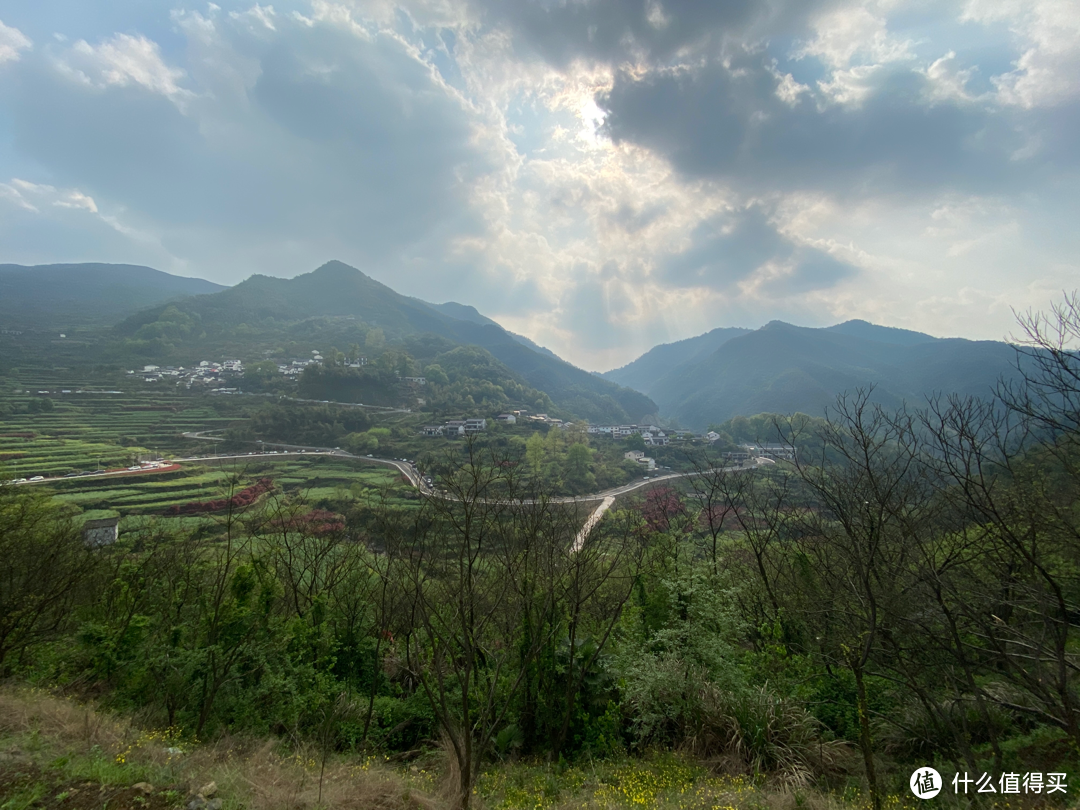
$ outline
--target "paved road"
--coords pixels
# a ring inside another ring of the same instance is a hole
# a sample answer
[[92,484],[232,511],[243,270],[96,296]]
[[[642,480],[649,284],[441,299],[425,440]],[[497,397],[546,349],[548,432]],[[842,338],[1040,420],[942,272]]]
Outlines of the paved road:
[[[269,457],[324,455],[338,457],[392,467],[400,472],[421,494],[450,499],[449,493],[428,487],[413,464],[396,459],[384,459],[371,456],[359,456],[337,448],[295,445],[282,443],[260,442],[263,448],[285,448],[279,451],[269,450],[247,453],[219,454],[175,458],[169,460],[169,466],[153,470],[128,471],[124,470],[85,475],[80,478],[148,474],[177,470],[180,462],[192,462],[265,459]],[[600,501],[575,538],[574,550],[580,549],[588,535],[619,496],[666,481],[705,474],[710,471],[675,472],[639,480],[590,495],[553,497],[547,501],[555,503],[575,503]],[[202,441],[225,441],[222,437],[209,435],[206,431],[183,432],[183,438]],[[729,471],[755,469],[759,464],[755,462],[733,465],[722,469]],[[37,481],[19,481],[18,484],[41,484],[68,479],[62,477],[42,479]],[[522,500],[523,505],[536,503],[531,499]]]
[[412,413],[411,409],[388,406],[368,405],[361,403],[351,403],[322,400],[307,399],[274,394],[246,392],[241,391],[229,396],[249,396],[306,403],[321,404],[332,404],[336,406],[368,409],[388,413]]
[[[247,453],[215,454],[172,458],[167,461],[169,466],[150,470],[116,470],[81,475],[80,479],[129,475],[146,475],[174,471],[180,462],[193,462],[264,459],[268,456],[307,456],[314,455],[333,456],[392,467],[400,472],[413,487],[425,494],[441,497],[450,497],[447,493],[428,487],[411,463],[395,459],[385,459],[368,456],[359,456],[337,448],[262,442],[264,448],[284,448],[279,451],[265,450]],[[607,510],[616,497],[666,481],[699,475],[704,472],[675,472],[639,480],[594,494],[578,496],[561,496],[548,499],[548,503],[574,503],[600,501],[600,505],[594,514]],[[184,432],[183,437],[201,441],[224,441],[224,438],[209,435],[205,432]],[[71,480],[66,477],[55,477],[31,481],[19,481],[18,484],[43,484],[58,481]],[[756,469],[757,463],[749,463],[722,468],[729,471]],[[531,498],[520,502],[526,505],[536,503]]]

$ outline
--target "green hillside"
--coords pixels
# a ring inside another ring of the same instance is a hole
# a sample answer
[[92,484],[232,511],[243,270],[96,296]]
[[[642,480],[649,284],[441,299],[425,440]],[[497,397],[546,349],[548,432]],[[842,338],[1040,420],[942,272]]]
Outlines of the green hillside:
[[606,379],[649,395],[656,382],[677,367],[711,353],[732,338],[748,333],[751,330],[735,327],[720,327],[702,335],[667,344],[658,345],[625,366],[606,372],[602,376]]
[[183,297],[219,292],[225,287],[202,279],[176,276],[143,266],[88,263],[27,266],[11,264],[0,265],[0,327],[7,329],[28,329],[64,330],[79,326],[111,324],[142,309]]
[[821,414],[844,391],[874,385],[874,400],[891,408],[907,402],[922,402],[928,396],[939,393],[989,397],[998,379],[1014,375],[1015,350],[1004,342],[943,339],[866,324],[847,324],[827,329],[802,328],[775,321],[756,331],[732,338],[715,351],[678,366],[649,387],[663,414],[693,428],[702,428],[737,416],[765,412]]
[[415,338],[424,335],[445,339],[452,345],[481,347],[501,364],[503,378],[511,385],[526,386],[546,393],[557,408],[577,418],[610,422],[637,421],[658,412],[654,402],[640,393],[592,375],[542,350],[534,350],[472,308],[457,304],[435,306],[401,295],[349,265],[332,261],[311,272],[287,280],[257,275],[223,292],[146,310],[118,325],[114,334],[122,340],[125,351],[156,362],[201,352],[250,356],[254,347],[274,348],[284,342],[329,343],[344,348],[354,343],[364,348],[372,330],[377,329],[389,344],[411,340],[414,348],[410,353],[415,359],[429,359],[448,348],[441,344],[422,358],[415,353]]

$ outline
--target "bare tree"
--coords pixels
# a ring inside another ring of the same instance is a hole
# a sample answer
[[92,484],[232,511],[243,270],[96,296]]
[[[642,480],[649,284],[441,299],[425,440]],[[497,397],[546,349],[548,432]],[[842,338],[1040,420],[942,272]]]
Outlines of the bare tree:
[[912,416],[903,412],[891,415],[870,402],[872,389],[840,396],[821,430],[822,450],[816,458],[797,457],[795,467],[810,499],[798,510],[793,540],[803,560],[800,613],[814,633],[816,646],[826,662],[845,667],[852,673],[856,685],[860,748],[874,808],[882,807],[866,681],[879,659],[883,636],[889,632],[893,615],[911,600],[915,552],[909,531],[920,523],[920,513],[932,503],[933,488],[920,461],[920,443]]
[[402,573],[416,630],[408,646],[409,666],[428,697],[457,770],[453,801],[462,810],[469,807],[473,789],[495,733],[503,725],[527,674],[527,666],[550,639],[551,625],[543,632],[521,637],[529,613],[550,614],[558,549],[573,543],[575,526],[548,498],[526,499],[518,490],[513,468],[500,458],[482,452],[471,441],[466,443],[463,459],[442,482],[448,497],[430,497],[415,521],[408,547],[401,549]]

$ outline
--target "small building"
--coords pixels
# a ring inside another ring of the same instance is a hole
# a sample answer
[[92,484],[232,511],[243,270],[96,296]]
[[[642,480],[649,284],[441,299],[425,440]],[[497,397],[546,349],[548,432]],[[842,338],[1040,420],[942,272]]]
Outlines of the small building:
[[480,432],[486,429],[486,418],[471,418],[464,421],[464,433],[475,433]]
[[655,459],[645,456],[643,451],[629,451],[624,454],[624,458],[634,461],[648,470],[654,470],[656,465]]
[[83,538],[85,545],[95,548],[113,544],[118,538],[119,517],[89,520],[83,524]]
[[437,425],[427,425],[422,428],[422,435],[429,437],[435,437],[443,435],[444,427]]
[[451,420],[446,423],[444,430],[447,436],[451,436],[456,435],[460,436],[465,434],[465,420]]
[[721,438],[720,434],[714,431],[710,431],[703,436],[707,441],[712,442],[716,442]]
[[496,418],[497,421],[508,424],[516,424],[517,418],[514,414],[510,413],[505,413],[503,414],[499,414]]
[[746,443],[739,446],[748,453],[756,457],[775,460],[794,460],[796,457],[796,448],[792,445],[780,443]]
[[415,377],[406,376],[401,379],[406,382],[412,383],[418,385],[426,385],[426,378],[421,376]]

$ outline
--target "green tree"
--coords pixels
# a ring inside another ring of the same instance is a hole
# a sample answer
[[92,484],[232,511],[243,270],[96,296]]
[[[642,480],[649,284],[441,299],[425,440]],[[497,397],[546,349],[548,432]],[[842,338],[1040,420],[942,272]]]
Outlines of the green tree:
[[378,328],[374,328],[367,333],[365,340],[365,350],[370,357],[381,353],[385,345],[385,336],[382,329]]
[[576,443],[571,445],[567,453],[565,469],[565,481],[574,493],[579,494],[588,492],[595,488],[595,477],[590,469],[592,452],[585,444]]
[[94,558],[82,541],[81,533],[69,516],[51,504],[48,496],[33,489],[0,484],[0,590],[0,674],[4,674],[13,653],[21,655],[33,646],[57,637],[68,627],[80,587],[91,570]]
[[545,443],[543,435],[537,431],[530,436],[526,443],[526,460],[534,476],[540,476],[543,470],[545,458]]

